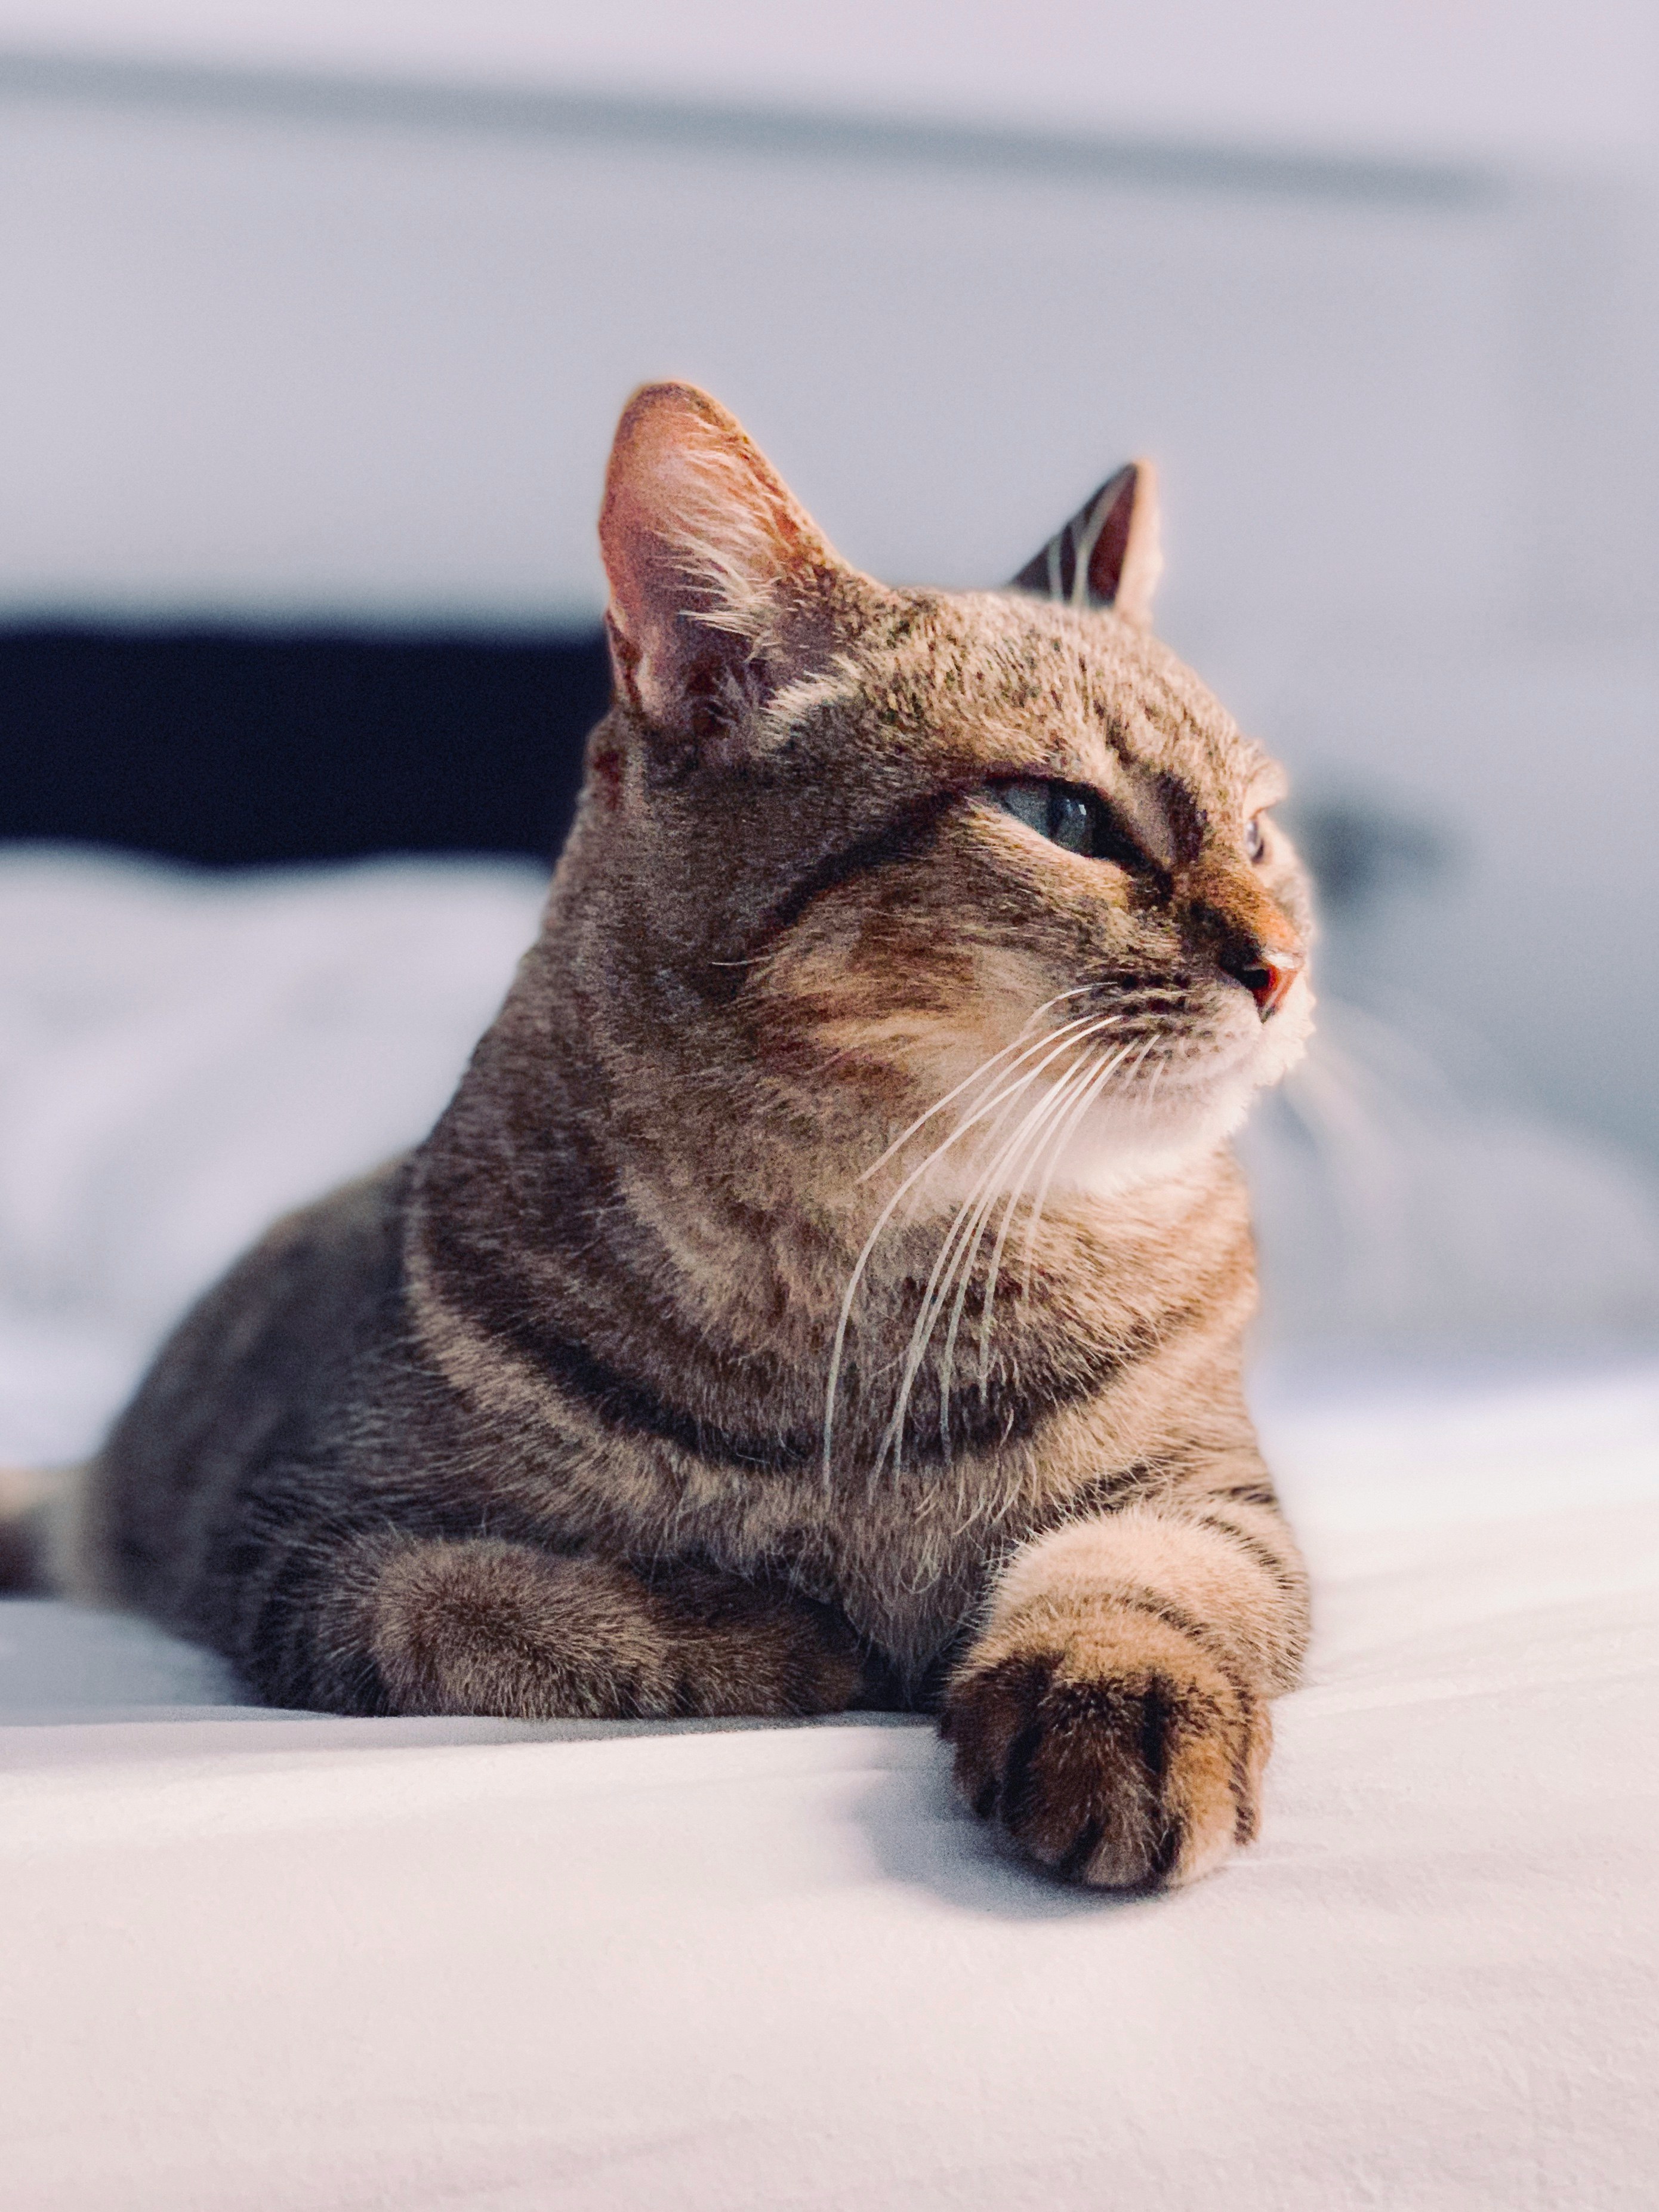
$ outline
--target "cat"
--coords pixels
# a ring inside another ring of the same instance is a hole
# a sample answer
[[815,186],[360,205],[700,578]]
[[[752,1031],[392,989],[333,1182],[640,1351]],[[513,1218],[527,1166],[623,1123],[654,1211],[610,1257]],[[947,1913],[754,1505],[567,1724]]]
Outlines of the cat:
[[963,593],[884,586],[843,562],[730,415],[695,387],[663,383],[637,392],[618,426],[600,515],[616,699],[590,738],[582,797],[537,939],[436,1129],[411,1155],[276,1226],[184,1322],[114,1426],[82,1497],[77,1587],[217,1647],[268,1702],[345,1713],[779,1717],[890,1705],[936,1711],[967,1803],[1061,1877],[1110,1888],[1159,1888],[1201,1875],[1255,1832],[1273,1697],[1295,1680],[1307,1633],[1307,1585],[1241,1395],[1241,1338],[1255,1296],[1246,1199],[1226,1144],[1254,1094],[1294,1061],[1310,1029],[1306,885],[1272,808],[1281,775],[1147,628],[1158,556],[1151,471],[1121,471],[1006,590]]

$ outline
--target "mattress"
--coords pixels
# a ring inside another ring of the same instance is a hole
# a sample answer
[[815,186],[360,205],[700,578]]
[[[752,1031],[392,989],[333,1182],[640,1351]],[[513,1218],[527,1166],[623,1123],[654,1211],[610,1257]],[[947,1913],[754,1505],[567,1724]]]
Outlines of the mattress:
[[[136,1621],[40,1599],[0,1602],[1,2196],[9,2212],[345,2212],[345,2208],[580,2208],[580,2212],[1139,2212],[1652,2207],[1659,2162],[1659,1359],[1581,1349],[1572,1360],[1396,1364],[1390,1375],[1304,1358],[1257,1372],[1263,1435],[1316,1574],[1316,1643],[1306,1685],[1281,1703],[1261,1841],[1209,1881],[1170,1898],[1120,1899],[1060,1888],[1014,1861],[951,1797],[946,1755],[926,1721],[867,1717],[787,1727],[345,1720],[255,1708],[221,1662]],[[0,1109],[0,1451],[42,1457],[86,1448],[173,1307],[264,1212],[418,1133],[534,918],[528,878],[374,872],[234,894],[37,856],[0,881],[0,920],[52,911],[25,975],[15,929],[0,938],[12,1060]],[[410,975],[413,944],[431,971],[366,1012],[339,975]]]

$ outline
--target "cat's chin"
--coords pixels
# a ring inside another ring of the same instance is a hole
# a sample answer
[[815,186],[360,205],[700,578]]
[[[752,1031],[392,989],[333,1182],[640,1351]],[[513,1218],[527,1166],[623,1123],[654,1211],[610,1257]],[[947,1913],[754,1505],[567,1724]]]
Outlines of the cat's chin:
[[1104,1198],[1180,1175],[1237,1133],[1260,1091],[1276,1084],[1303,1055],[1311,1028],[1311,995],[1303,989],[1289,1019],[1229,1041],[1217,1052],[1170,1066],[1127,1096],[1103,1099],[1090,1109],[1054,1163],[1051,1187]]
[[1143,1111],[1131,1104],[1094,1109],[1068,1143],[1054,1171],[1051,1188],[1104,1199],[1178,1176],[1214,1152],[1242,1124],[1258,1087],[1241,1075],[1201,1098],[1172,1099]]
[[[1037,1127],[1030,1149],[993,1169],[1009,1132],[1001,1117],[995,1117],[965,1146],[944,1147],[927,1172],[923,1200],[952,1206],[985,1198],[992,1186],[983,1179],[989,1170],[1004,1196],[1017,1179],[1019,1192],[1074,1193],[1103,1199],[1182,1176],[1237,1133],[1259,1092],[1275,1085],[1302,1056],[1311,1032],[1313,998],[1304,981],[1298,984],[1279,1014],[1264,1025],[1252,1016],[1224,1027],[1204,1045],[1151,1064],[1128,1090],[1109,1087],[1072,1127],[1060,1151],[1046,1152]],[[1046,1083],[1024,1103],[1029,1106],[1056,1086]]]

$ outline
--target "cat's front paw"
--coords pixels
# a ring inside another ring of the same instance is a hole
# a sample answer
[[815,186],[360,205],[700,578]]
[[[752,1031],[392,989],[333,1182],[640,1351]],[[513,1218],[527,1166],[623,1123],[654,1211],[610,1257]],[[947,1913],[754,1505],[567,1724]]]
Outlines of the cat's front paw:
[[1157,1611],[1103,1601],[1086,1609],[1032,1608],[994,1627],[968,1655],[948,1690],[940,1727],[954,1747],[957,1784],[979,1818],[997,1820],[1022,1850],[1065,1879],[1109,1888],[1152,1889],[1187,1882],[1208,1871],[1256,1831],[1261,1780],[1271,1738],[1267,1710],[1202,1638]]

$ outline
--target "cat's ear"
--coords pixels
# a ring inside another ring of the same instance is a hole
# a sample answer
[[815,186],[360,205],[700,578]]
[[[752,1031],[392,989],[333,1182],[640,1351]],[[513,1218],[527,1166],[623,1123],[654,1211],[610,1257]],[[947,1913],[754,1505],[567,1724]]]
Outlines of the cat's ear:
[[1014,577],[1013,586],[1078,607],[1111,608],[1136,628],[1150,629],[1152,599],[1162,568],[1156,475],[1151,463],[1143,459],[1128,464],[1110,477]]
[[609,463],[599,532],[611,595],[606,617],[618,694],[652,726],[682,741],[692,741],[800,671],[824,627],[829,582],[849,573],[733,417],[696,386],[665,382],[644,387],[631,398],[621,418]]

